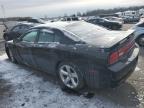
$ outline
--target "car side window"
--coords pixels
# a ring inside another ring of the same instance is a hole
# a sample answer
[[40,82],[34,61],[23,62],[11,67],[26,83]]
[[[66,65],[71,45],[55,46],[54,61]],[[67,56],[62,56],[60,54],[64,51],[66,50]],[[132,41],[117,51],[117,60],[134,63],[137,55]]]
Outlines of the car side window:
[[24,25],[21,27],[22,31],[27,31],[29,28],[29,26]]
[[32,31],[27,33],[23,36],[22,41],[25,42],[35,42],[38,32],[36,31]]
[[38,43],[45,43],[50,42],[54,42],[54,35],[53,31],[46,29],[44,29],[40,31],[39,36]]
[[16,32],[20,30],[21,28],[21,26],[16,26],[11,30],[14,32]]
[[68,44],[73,44],[75,40],[76,42],[78,39],[75,35],[70,33],[66,31],[63,31],[64,36],[61,40],[61,43]]
[[99,22],[104,22],[104,20],[103,19],[99,19]]
[[63,31],[62,31],[55,29],[54,32],[54,42],[58,42],[62,44],[71,44],[73,42],[67,35],[69,34],[67,34]]

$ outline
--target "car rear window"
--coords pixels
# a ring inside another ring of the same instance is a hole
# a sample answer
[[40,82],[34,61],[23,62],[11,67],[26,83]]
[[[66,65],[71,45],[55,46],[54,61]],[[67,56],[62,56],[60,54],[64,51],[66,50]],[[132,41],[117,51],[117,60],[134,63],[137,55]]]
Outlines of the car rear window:
[[89,38],[94,36],[95,35],[99,34],[103,34],[104,31],[108,31],[108,30],[102,27],[92,24],[84,22],[80,22],[78,23],[74,23],[65,27],[65,29],[73,33],[79,37],[80,39],[84,39],[88,37],[89,37]]

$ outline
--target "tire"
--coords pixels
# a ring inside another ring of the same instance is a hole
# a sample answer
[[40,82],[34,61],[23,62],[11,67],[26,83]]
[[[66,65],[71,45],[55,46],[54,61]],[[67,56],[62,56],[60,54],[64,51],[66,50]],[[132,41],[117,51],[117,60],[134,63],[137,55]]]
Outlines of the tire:
[[15,58],[14,57],[12,52],[11,49],[7,48],[7,54],[9,58],[10,61],[14,63],[17,63]]
[[144,46],[144,35],[142,35],[138,37],[137,42],[139,45],[140,46]]
[[71,90],[78,91],[84,87],[84,81],[82,76],[77,66],[73,64],[68,62],[63,62],[65,63],[61,63],[58,68],[58,75],[60,82],[60,86],[63,91]]

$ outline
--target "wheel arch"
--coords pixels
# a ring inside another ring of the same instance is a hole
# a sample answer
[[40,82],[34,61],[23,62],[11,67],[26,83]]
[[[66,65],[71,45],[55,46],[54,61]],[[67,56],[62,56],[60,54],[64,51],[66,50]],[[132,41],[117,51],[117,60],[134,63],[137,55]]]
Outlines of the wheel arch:
[[[58,71],[60,64],[65,63],[70,63],[76,65],[78,68],[79,64],[80,63],[76,63],[74,60],[70,60],[64,59],[65,60],[61,60],[57,61],[56,66],[55,64],[55,68],[56,76],[58,76]],[[84,73],[81,72],[81,69],[79,69],[80,73],[84,79]]]
[[63,65],[63,64],[67,64],[67,62],[69,66],[70,65],[74,66],[75,69],[78,69],[78,74],[80,77],[79,78],[81,79],[80,84],[81,86],[77,89],[81,89],[86,87],[87,86],[86,83],[87,85],[85,78],[84,77],[84,73],[83,75],[81,71],[75,62],[73,61],[75,60],[59,60],[56,64],[56,69],[55,67],[56,73],[56,77],[60,80],[59,72],[58,71],[59,67]]

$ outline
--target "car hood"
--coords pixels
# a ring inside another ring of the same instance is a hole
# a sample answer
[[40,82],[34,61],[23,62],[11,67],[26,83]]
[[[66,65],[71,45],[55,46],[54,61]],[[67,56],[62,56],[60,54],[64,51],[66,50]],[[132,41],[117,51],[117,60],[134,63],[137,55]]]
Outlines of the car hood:
[[84,41],[89,44],[94,45],[98,47],[104,48],[108,48],[113,46],[124,39],[128,36],[132,34],[134,31],[135,30],[129,30],[127,31],[108,31],[101,33],[96,33],[93,35],[90,36],[92,37],[86,37],[82,39]]

